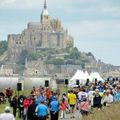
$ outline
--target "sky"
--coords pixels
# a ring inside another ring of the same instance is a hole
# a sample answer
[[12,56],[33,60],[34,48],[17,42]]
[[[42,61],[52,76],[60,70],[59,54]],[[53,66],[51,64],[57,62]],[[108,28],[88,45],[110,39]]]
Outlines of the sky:
[[[120,54],[119,56],[120,48],[120,0],[47,0],[47,7],[49,14],[51,18],[59,18],[61,21],[64,27],[68,29],[69,34],[73,35],[74,41],[74,45],[82,52],[92,52],[95,57],[106,63],[111,64],[118,66],[120,66]],[[44,0],[0,0],[0,40],[7,40],[7,35],[13,33],[17,34],[21,33],[23,29],[27,28],[27,24],[30,22],[39,22],[40,20],[40,16],[43,9],[43,6]]]

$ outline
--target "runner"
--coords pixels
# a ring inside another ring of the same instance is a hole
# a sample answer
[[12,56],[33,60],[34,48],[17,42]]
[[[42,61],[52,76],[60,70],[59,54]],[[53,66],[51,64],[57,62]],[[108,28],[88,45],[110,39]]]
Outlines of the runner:
[[70,107],[71,118],[75,118],[74,114],[74,110],[76,102],[76,96],[73,91],[74,90],[71,90],[68,96],[69,103]]

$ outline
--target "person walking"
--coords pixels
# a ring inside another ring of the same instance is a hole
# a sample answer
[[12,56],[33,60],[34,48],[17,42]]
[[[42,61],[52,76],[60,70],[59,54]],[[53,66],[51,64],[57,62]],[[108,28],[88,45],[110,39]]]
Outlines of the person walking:
[[90,105],[88,99],[85,97],[84,97],[82,102],[79,103],[79,109],[82,115],[88,115],[88,113],[90,109]]
[[103,106],[102,105],[101,102],[102,98],[99,93],[99,89],[96,89],[95,91],[95,95],[93,99],[93,107],[99,109]]
[[74,90],[71,90],[68,96],[69,103],[70,107],[71,118],[74,118],[74,110],[76,102],[76,96],[73,91]]
[[28,107],[27,118],[27,120],[37,120],[37,117],[35,112],[37,104],[36,103],[36,99],[34,98],[32,98],[32,102],[33,100],[32,104]]
[[18,105],[18,97],[16,96],[15,95],[11,101],[11,106],[13,109],[13,114],[15,118],[16,116]]
[[[38,119],[39,120],[46,120],[48,116],[49,112],[48,113],[48,108],[45,104],[45,101],[43,99],[40,104],[38,104],[37,108],[36,106],[36,111]],[[32,120],[32,119],[31,118],[31,120]],[[54,118],[54,120],[55,120],[55,119]]]
[[67,104],[64,97],[63,99],[62,97],[62,100],[60,104],[61,116],[60,118],[65,118],[65,113],[67,108]]
[[18,98],[18,107],[19,111],[18,112],[19,118],[23,118],[24,107],[23,104],[24,100],[24,96],[22,95],[21,94]]
[[53,96],[52,100],[50,104],[50,110],[51,120],[58,120],[59,112],[59,103],[56,96]]
[[5,113],[0,114],[0,120],[15,120],[14,116],[11,112],[10,114],[10,108],[11,107],[7,106],[5,108]]
[[33,102],[32,101],[30,97],[26,97],[28,98],[25,98],[23,103],[24,109],[23,116],[23,120],[26,120],[28,109],[29,105]]

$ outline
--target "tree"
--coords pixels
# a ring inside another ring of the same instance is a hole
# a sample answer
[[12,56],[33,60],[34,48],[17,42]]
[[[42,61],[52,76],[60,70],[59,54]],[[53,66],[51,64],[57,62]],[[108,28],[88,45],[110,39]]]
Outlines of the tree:
[[78,60],[80,57],[80,53],[76,47],[74,47],[70,53],[70,59]]
[[60,65],[64,64],[64,60],[59,58],[55,58],[53,59],[44,61],[47,63],[48,64]]
[[90,56],[94,58],[94,55],[90,52],[86,53],[87,56]]
[[40,56],[40,54],[35,52],[30,52],[32,53],[29,53],[28,59],[31,60],[37,60]]
[[20,56],[18,64],[23,64],[24,65],[25,64],[25,60],[28,56],[28,51],[27,50],[23,50],[20,55]]
[[0,41],[0,55],[1,55],[7,50],[8,46],[8,42],[6,41]]

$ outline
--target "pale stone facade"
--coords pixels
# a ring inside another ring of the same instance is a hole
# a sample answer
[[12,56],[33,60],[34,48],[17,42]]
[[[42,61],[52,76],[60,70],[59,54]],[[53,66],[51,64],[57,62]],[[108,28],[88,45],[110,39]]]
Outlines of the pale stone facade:
[[54,65],[49,64],[45,64],[43,61],[39,60],[35,61],[29,61],[25,63],[25,69],[23,74],[25,75],[23,76],[49,76],[50,74],[51,72],[51,75],[54,71]]
[[43,48],[58,48],[60,49],[65,48],[71,46],[73,46],[73,39],[68,33],[66,29],[65,31],[61,24],[60,20],[56,19],[51,19],[48,13],[47,9],[46,0],[45,0],[44,7],[43,12],[42,10],[41,18],[40,22],[35,22],[28,23],[27,28],[28,29],[24,29],[21,34],[12,34],[8,35],[8,57],[10,61],[17,61],[20,55],[23,50],[34,51],[38,48],[36,47]]
[[16,70],[17,68],[18,67],[14,64],[6,64],[8,63],[5,64],[0,66],[0,76],[18,76],[17,72],[19,72]]

